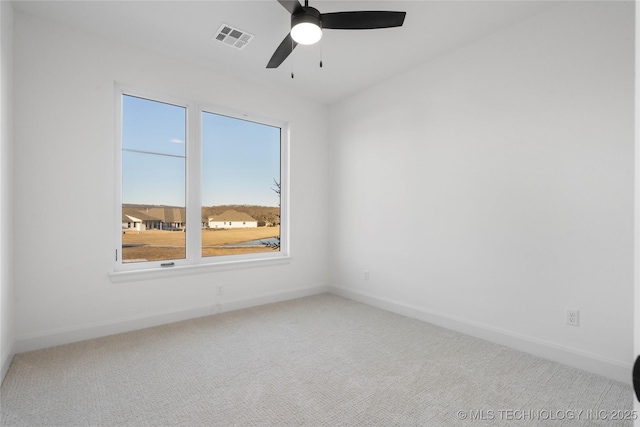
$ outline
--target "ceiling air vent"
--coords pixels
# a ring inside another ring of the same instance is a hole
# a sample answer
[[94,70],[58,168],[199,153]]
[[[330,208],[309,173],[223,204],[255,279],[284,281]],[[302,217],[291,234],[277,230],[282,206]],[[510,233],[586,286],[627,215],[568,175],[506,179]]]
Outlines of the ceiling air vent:
[[227,24],[223,23],[219,29],[216,34],[215,39],[223,43],[234,47],[239,49],[243,49],[255,36],[242,30],[233,27]]

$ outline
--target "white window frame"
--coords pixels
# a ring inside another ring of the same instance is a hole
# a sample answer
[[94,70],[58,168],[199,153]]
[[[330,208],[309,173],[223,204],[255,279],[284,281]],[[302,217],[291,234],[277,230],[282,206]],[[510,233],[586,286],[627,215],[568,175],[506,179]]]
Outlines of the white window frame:
[[[287,122],[263,117],[246,112],[238,111],[206,103],[189,100],[121,84],[115,84],[115,179],[114,240],[113,267],[110,276],[113,282],[159,277],[163,277],[209,271],[218,269],[241,268],[249,263],[253,264],[289,262],[289,145],[290,139],[289,126]],[[202,257],[201,185],[202,169],[202,127],[201,118],[203,112],[211,113],[280,128],[281,132],[280,141],[280,221],[280,251],[221,256]],[[128,263],[122,263],[122,105],[123,95],[132,96],[186,108],[186,195],[186,258],[182,259]]]

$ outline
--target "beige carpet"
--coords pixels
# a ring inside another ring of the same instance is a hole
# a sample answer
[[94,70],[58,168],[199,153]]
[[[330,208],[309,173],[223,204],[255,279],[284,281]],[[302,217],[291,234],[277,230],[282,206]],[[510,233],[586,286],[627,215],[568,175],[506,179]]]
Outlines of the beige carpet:
[[315,296],[16,355],[1,389],[2,425],[11,426],[380,426],[401,425],[430,426],[631,426],[633,422],[609,420],[619,411],[633,411],[631,386],[329,294]]

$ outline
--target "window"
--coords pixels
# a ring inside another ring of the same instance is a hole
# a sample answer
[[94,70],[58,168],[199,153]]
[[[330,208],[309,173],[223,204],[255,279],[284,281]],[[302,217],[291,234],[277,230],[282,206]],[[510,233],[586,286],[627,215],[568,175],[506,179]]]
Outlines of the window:
[[202,128],[202,193],[203,215],[209,225],[202,234],[202,257],[208,257],[232,254],[258,253],[280,250],[269,245],[280,240],[280,202],[278,193],[274,190],[275,184],[280,182],[281,141],[281,128],[213,113],[209,111],[203,111],[201,116]]
[[114,271],[125,271],[282,258],[287,256],[286,192],[282,191],[287,185],[287,128],[285,123],[252,117],[244,113],[235,113],[189,101],[180,100],[117,88],[118,121],[117,174],[117,233]]
[[163,231],[176,229],[172,222],[176,216],[181,218],[185,216],[186,200],[186,107],[126,95],[122,95],[122,127],[121,131],[122,151],[122,218],[147,220],[152,217],[160,220],[162,231],[152,231],[142,227],[134,227],[138,233],[123,233],[121,258],[123,263],[133,263],[187,258],[185,236]]

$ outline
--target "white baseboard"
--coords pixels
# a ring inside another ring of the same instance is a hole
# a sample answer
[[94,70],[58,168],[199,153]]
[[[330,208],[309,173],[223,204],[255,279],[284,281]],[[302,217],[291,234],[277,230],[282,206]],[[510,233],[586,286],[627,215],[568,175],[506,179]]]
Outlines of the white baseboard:
[[233,300],[223,301],[220,303],[218,313],[222,313],[278,302],[329,292],[330,290],[329,286],[325,285],[317,285],[311,287],[291,289],[262,295],[250,298],[245,298]]
[[8,349],[3,349],[3,352],[1,361],[0,384],[2,384],[12,362],[13,358],[15,354],[15,340],[12,340],[10,344]]
[[392,312],[436,325],[508,347],[566,365],[587,371],[618,381],[628,384],[632,383],[632,365],[627,363],[593,354],[509,331],[435,312],[419,307],[381,297],[375,295],[338,286],[330,286],[331,293]]
[[[112,321],[85,325],[77,327],[53,330],[35,334],[17,337],[13,346],[14,354],[30,351],[96,338],[117,334],[185,320],[277,302],[328,292],[329,288],[325,285],[317,285],[301,288],[295,288],[248,297],[231,300],[226,300],[222,296],[217,302],[195,307],[183,308],[165,312],[127,318],[123,318]],[[3,361],[3,376],[5,371],[4,360]]]

